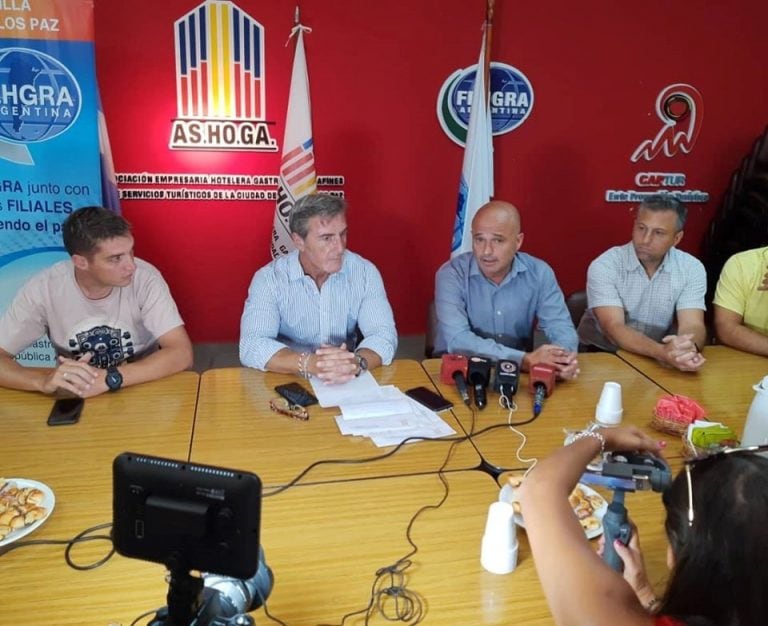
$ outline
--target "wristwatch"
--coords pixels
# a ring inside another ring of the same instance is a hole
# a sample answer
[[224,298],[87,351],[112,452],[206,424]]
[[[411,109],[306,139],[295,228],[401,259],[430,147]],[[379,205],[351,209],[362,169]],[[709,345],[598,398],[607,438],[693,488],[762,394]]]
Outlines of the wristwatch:
[[368,363],[366,358],[359,353],[355,351],[355,358],[358,368],[355,376],[358,377],[364,372],[368,370]]
[[122,374],[118,370],[116,365],[110,365],[107,369],[105,380],[106,384],[110,391],[116,391],[120,389],[123,383],[123,378]]

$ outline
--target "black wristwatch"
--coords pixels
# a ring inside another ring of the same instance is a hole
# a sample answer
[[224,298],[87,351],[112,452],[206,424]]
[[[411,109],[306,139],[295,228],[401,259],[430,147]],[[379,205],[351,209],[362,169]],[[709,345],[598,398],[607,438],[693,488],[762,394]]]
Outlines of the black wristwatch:
[[366,358],[359,353],[355,351],[355,357],[358,368],[357,372],[356,372],[355,376],[358,377],[364,372],[368,370],[368,363]]
[[114,392],[120,389],[123,383],[123,378],[122,374],[118,370],[116,365],[110,365],[107,369],[105,380],[106,384],[110,391]]

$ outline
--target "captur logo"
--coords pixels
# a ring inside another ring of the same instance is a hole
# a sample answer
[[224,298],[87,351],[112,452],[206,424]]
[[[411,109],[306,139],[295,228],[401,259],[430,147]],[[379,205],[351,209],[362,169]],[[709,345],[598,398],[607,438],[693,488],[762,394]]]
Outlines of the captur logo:
[[74,124],[81,110],[82,100],[79,86],[73,74],[57,59],[36,50],[12,47],[0,50],[0,140],[24,144],[46,141],[65,132]]
[[270,135],[265,113],[264,27],[229,0],[208,0],[175,22],[177,118],[173,120],[170,142],[170,149],[277,151],[277,142]]
[[699,91],[691,85],[683,83],[677,83],[666,86],[659,92],[656,102],[656,113],[662,125],[654,138],[642,141],[637,147],[630,158],[633,163],[641,159],[651,162],[658,154],[663,154],[667,157],[673,157],[680,152],[686,154],[691,152],[697,140],[703,121],[703,99]]
[[[511,131],[520,126],[529,116],[533,108],[534,94],[532,86],[526,75],[513,66],[493,61],[490,65],[490,109],[493,135],[500,135]],[[461,146],[465,145],[471,109],[472,95],[477,64],[467,68],[455,71],[442,85],[437,99],[437,115],[441,126],[450,139]]]

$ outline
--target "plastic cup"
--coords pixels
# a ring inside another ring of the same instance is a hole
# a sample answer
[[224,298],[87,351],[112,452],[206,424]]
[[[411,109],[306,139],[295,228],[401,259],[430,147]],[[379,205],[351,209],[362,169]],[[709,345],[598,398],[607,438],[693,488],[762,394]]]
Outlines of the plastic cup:
[[610,381],[605,383],[595,412],[595,420],[602,425],[609,426],[614,426],[620,424],[623,416],[622,399],[622,393],[621,384]]
[[507,502],[496,501],[490,505],[481,547],[481,564],[484,569],[495,574],[507,574],[514,570],[517,564],[518,548],[518,543],[515,524],[513,519],[514,513],[512,506]]

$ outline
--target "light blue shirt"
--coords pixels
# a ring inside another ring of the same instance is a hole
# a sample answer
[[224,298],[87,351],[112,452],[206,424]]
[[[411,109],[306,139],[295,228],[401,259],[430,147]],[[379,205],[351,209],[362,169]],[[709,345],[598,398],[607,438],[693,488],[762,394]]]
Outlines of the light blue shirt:
[[[256,272],[251,282],[241,321],[240,344],[240,358],[243,365],[265,370],[267,363],[275,353],[286,347],[299,352],[314,352],[321,344],[338,345],[345,343],[350,350],[366,348],[378,353],[385,365],[391,362],[397,346],[397,336],[392,310],[387,298],[380,273],[372,263],[349,251],[345,252],[341,269],[329,276],[320,290],[311,277],[305,274],[298,258],[298,250],[273,261]],[[364,339],[356,346],[356,331],[358,327]]]
[[536,319],[550,342],[572,351],[577,349],[577,335],[553,271],[547,263],[528,254],[519,252],[515,255],[511,270],[498,286],[486,278],[479,268],[473,254],[468,252],[454,258],[443,265],[436,274],[435,302],[438,324],[435,351],[485,356],[494,359],[511,359],[520,362],[530,345]]

